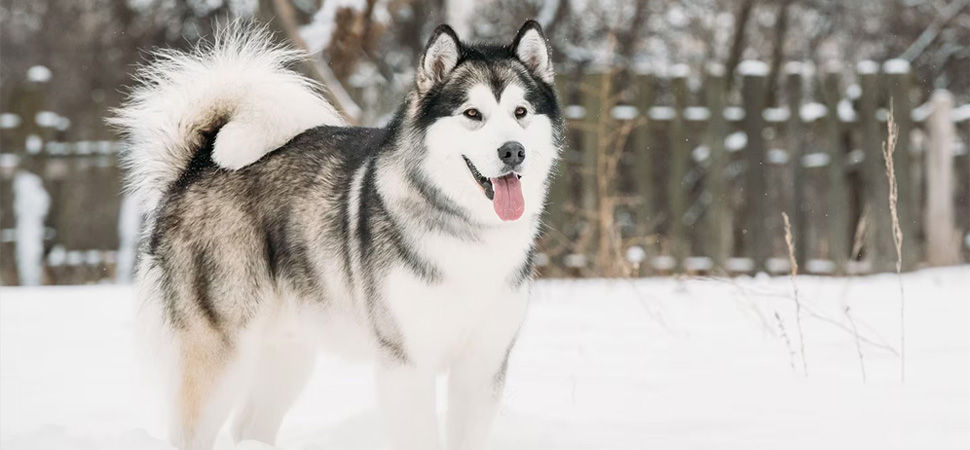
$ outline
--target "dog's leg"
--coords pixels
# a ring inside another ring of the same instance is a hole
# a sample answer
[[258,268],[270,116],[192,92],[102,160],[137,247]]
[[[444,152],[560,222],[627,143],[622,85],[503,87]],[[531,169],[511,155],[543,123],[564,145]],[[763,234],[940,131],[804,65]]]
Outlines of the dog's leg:
[[233,406],[233,388],[240,380],[237,357],[238,351],[234,344],[219,332],[203,325],[179,332],[179,373],[171,429],[172,442],[181,450],[210,450],[218,433]]
[[435,406],[435,372],[429,368],[416,367],[406,363],[382,361],[377,364],[376,377],[379,401],[390,440],[395,450],[436,450],[440,449]]
[[481,327],[469,337],[466,347],[451,364],[449,375],[446,441],[448,450],[480,450],[484,448],[504,390],[509,354],[527,308],[527,294],[524,289],[499,300],[481,316]]
[[486,440],[496,413],[504,387],[507,353],[502,351],[485,354],[475,351],[464,355],[452,365],[449,376],[448,397],[447,430],[446,442],[448,450],[482,450],[485,446]]
[[232,436],[237,443],[243,440],[254,440],[274,445],[280,425],[285,415],[308,380],[315,362],[315,347],[310,343],[300,339],[275,339],[271,338],[262,344],[259,355],[256,360],[255,373],[248,396],[233,421]]

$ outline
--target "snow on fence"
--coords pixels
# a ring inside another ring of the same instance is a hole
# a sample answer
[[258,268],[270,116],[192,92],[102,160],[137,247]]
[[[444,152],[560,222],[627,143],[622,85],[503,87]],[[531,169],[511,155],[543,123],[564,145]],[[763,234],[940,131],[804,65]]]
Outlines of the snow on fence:
[[[608,133],[619,134],[625,126],[631,126],[619,162],[614,231],[623,247],[616,253],[637,266],[639,274],[784,272],[790,270],[781,225],[781,211],[791,216],[798,265],[804,273],[841,274],[892,270],[895,258],[889,227],[888,189],[880,145],[885,137],[890,97],[899,129],[896,168],[900,191],[899,212],[904,234],[904,268],[967,261],[970,251],[970,105],[955,107],[948,93],[918,92],[907,69],[896,63],[861,64],[854,83],[844,88],[840,73],[822,73],[808,77],[800,65],[786,65],[775,104],[768,105],[766,73],[758,63],[747,63],[736,77],[737,92],[728,93],[724,70],[712,70],[698,77],[703,83],[692,83],[689,71],[681,70],[674,76],[634,75],[616,97],[627,101],[613,102],[598,95],[605,74],[561,74],[557,83],[568,120],[570,144],[550,194],[547,229],[536,260],[545,276],[595,276],[596,247],[578,248],[598,228],[592,218],[600,203],[595,186],[601,147],[595,124],[606,119]],[[114,141],[64,142],[63,135],[72,121],[44,108],[42,79],[32,79],[9,111],[0,111],[0,282],[4,284],[69,284],[130,279],[139,222],[138,212],[123,200],[117,156],[121,144]],[[923,104],[910,103],[916,97],[929,99]]]
[[[970,104],[954,108],[950,94],[920,92],[905,62],[889,61],[882,65],[869,61],[858,64],[853,83],[843,89],[842,73],[808,73],[803,65],[788,65],[780,78],[776,104],[768,105],[767,68],[756,61],[739,65],[736,92],[727,92],[724,71],[673,77],[648,73],[625,76],[633,81],[611,89],[616,104],[602,108],[602,74],[560,74],[557,84],[568,113],[570,147],[563,156],[565,164],[553,186],[543,260],[548,275],[596,275],[590,264],[575,266],[576,253],[591,253],[577,246],[589,240],[584,234],[599,233],[588,214],[596,209],[597,159],[607,158],[592,131],[604,119],[613,131],[629,123],[635,128],[623,149],[617,180],[611,180],[620,199],[630,199],[617,206],[617,240],[635,256],[638,273],[745,273],[754,271],[785,272],[789,270],[780,213],[789,214],[796,243],[796,259],[802,271],[832,274],[891,271],[895,264],[885,167],[881,149],[891,107],[899,130],[895,167],[900,190],[899,213],[904,235],[904,269],[967,261],[970,254]],[[912,104],[915,97],[932,99],[921,105]],[[608,118],[596,112],[611,111]]]

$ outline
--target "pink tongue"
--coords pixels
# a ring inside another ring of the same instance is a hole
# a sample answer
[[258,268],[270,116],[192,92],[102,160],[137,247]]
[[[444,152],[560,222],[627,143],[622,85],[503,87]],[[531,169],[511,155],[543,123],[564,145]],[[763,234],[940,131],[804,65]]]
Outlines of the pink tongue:
[[491,181],[494,190],[493,207],[498,216],[504,221],[513,221],[518,219],[522,216],[525,206],[519,178],[514,174],[511,173],[500,178],[492,178]]

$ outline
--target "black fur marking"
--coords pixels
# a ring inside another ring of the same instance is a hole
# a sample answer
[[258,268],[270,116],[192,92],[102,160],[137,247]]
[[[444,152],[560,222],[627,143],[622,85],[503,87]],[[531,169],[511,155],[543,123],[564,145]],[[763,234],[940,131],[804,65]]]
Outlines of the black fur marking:
[[513,340],[510,344],[500,366],[493,377],[493,392],[496,396],[500,396],[506,382],[510,354],[516,340],[514,337]]
[[[175,203],[183,196],[188,187],[198,180],[203,178],[204,174],[217,168],[211,157],[214,146],[216,135],[225,122],[222,121],[213,128],[202,133],[200,139],[200,147],[195,152],[185,168],[179,176],[168,188],[160,204]],[[181,218],[176,214],[159,216],[149,238],[149,255],[157,255],[158,248],[166,230],[177,227],[181,222]]]
[[373,249],[372,224],[371,218],[373,214],[373,204],[380,201],[376,192],[375,175],[376,160],[373,159],[368,162],[363,178],[358,196],[357,221],[358,219],[357,229],[358,249],[361,256],[361,265],[365,266],[371,255]]
[[409,247],[404,239],[400,228],[386,208],[376,185],[376,158],[369,162],[361,185],[359,198],[360,204],[358,214],[358,241],[363,265],[371,267],[373,254],[383,243],[374,243],[375,228],[379,227],[402,262],[417,275],[427,282],[432,283],[439,282],[441,275],[437,268],[424,260]]
[[[512,79],[517,80],[526,92],[526,98],[533,107],[536,114],[548,115],[555,124],[561,122],[562,116],[554,87],[531,72],[522,61],[518,59],[514,46],[510,45],[506,46],[486,44],[462,45],[458,63],[449,76],[443,81],[432,86],[418,101],[416,123],[419,128],[426,128],[439,118],[452,115],[467,99],[467,91],[472,84],[481,83],[488,85],[497,99]],[[510,70],[514,74],[511,78],[507,75]]]
[[279,214],[267,219],[263,224],[267,267],[272,280],[277,283],[288,282],[291,288],[306,298],[311,298],[320,301],[325,300],[324,292],[319,284],[317,272],[310,258],[306,243],[301,240],[298,232],[294,230],[291,232],[288,220],[290,213],[287,207]]
[[194,253],[194,277],[192,287],[196,304],[203,315],[212,327],[218,330],[221,326],[220,319],[212,299],[210,289],[210,277],[217,277],[216,266],[203,250],[199,249]]
[[471,222],[466,210],[447,197],[435,186],[431,184],[424,174],[417,170],[411,170],[408,174],[408,179],[411,184],[420,195],[431,207],[466,223]]
[[197,180],[208,170],[217,168],[212,159],[212,154],[217,133],[225,123],[224,121],[213,128],[202,133],[200,140],[201,144],[198,150],[194,152],[190,161],[180,175],[169,188],[167,195],[175,196],[180,194]]
[[535,260],[535,248],[530,246],[522,263],[519,267],[513,274],[511,281],[511,286],[517,288],[527,281],[532,278],[534,270]]
[[407,364],[409,359],[401,343],[390,338],[387,335],[381,328],[380,323],[381,320],[390,320],[385,311],[378,311],[379,306],[377,300],[380,294],[377,289],[372,273],[368,272],[364,275],[365,281],[364,289],[367,307],[367,311],[372,330],[377,341],[379,348],[389,360],[402,364]]
[[160,273],[161,279],[161,284],[163,308],[167,319],[172,328],[178,330],[185,328],[185,319],[178,307],[178,293],[176,292],[171,273],[164,260],[156,259],[152,261],[153,269],[157,269]]

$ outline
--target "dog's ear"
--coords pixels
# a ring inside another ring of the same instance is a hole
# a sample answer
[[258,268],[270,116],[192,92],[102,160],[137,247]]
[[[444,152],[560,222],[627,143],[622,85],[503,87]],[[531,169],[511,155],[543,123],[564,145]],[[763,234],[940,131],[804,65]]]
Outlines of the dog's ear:
[[551,50],[538,22],[529,19],[519,30],[511,46],[513,51],[517,57],[529,70],[535,76],[548,83],[553,83],[554,75],[551,58]]
[[438,26],[429,40],[421,60],[417,77],[418,88],[422,93],[427,91],[436,84],[445,80],[458,63],[461,51],[461,44],[456,33],[450,26],[444,24]]

